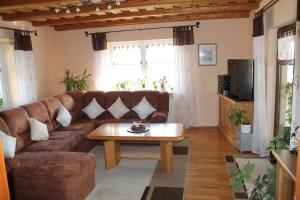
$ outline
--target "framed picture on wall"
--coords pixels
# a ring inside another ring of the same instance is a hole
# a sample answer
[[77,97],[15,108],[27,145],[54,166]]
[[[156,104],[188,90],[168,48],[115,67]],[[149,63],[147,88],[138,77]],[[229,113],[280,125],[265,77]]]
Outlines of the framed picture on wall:
[[208,43],[210,44],[199,44],[198,47],[198,61],[200,66],[216,66],[217,64],[217,44],[213,43]]

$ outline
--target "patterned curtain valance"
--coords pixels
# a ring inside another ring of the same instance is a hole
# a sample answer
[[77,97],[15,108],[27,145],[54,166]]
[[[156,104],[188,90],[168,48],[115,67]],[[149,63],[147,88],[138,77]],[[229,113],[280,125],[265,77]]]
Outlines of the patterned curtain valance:
[[256,37],[264,35],[264,24],[263,13],[260,14],[255,16],[253,20],[253,37]]
[[296,35],[296,23],[295,23],[288,25],[284,27],[278,29],[277,33],[277,37],[278,39],[294,35]]
[[194,44],[193,26],[181,26],[179,27],[174,27],[173,30],[173,45],[180,46],[186,45],[190,45]]
[[15,50],[32,51],[32,45],[31,41],[30,32],[26,31],[16,30],[14,32],[14,40]]
[[96,51],[106,50],[107,48],[107,46],[106,33],[93,33],[92,36],[92,40],[93,50]]

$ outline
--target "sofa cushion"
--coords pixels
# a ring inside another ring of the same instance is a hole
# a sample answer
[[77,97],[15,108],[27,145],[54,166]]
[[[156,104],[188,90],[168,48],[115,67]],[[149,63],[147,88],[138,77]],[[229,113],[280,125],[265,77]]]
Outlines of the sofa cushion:
[[16,146],[16,137],[13,137],[8,135],[2,131],[0,129],[0,138],[2,141],[2,146],[3,150],[4,158],[13,158],[15,156]]
[[95,175],[94,175],[96,164],[96,159],[94,155],[89,153],[67,152],[27,152],[15,156],[9,163],[13,170],[12,174],[14,182],[15,199],[29,199],[36,200],[40,199],[49,200],[81,200],[85,198],[87,194],[91,191],[95,184]]
[[[127,91],[109,91],[111,92],[106,92],[104,95],[104,104],[105,104],[103,108],[106,109],[107,109],[119,98],[121,99],[124,104],[129,110],[132,108],[130,102],[130,100],[131,92]],[[112,118],[114,118],[113,117],[109,111],[107,111],[103,113],[103,119]],[[129,119],[131,118],[130,112],[129,112],[122,117],[122,118]]]
[[138,118],[130,119],[120,119],[111,118],[107,119],[99,120],[99,122],[98,122],[100,125],[108,123],[133,123],[135,120],[136,122],[141,121],[143,123],[150,123],[150,120],[144,119],[146,120],[142,120]]
[[85,133],[80,131],[76,131],[72,130],[73,131],[54,131],[49,133],[49,139],[52,140],[57,140],[62,139],[71,138],[76,135],[81,137],[85,137],[86,134]]
[[71,123],[72,119],[72,117],[69,111],[62,105],[61,105],[58,113],[57,116],[56,120],[64,127],[68,127]]
[[43,141],[48,139],[49,137],[48,128],[47,130],[47,125],[33,118],[29,118],[30,128],[31,140],[36,141]]
[[89,119],[95,119],[99,116],[105,111],[102,107],[100,104],[99,106],[99,104],[95,98],[93,98],[93,100],[86,106],[81,110],[87,115]]
[[125,106],[120,97],[107,109],[110,112],[114,118],[118,119],[122,118],[125,114],[129,112],[130,110]]
[[47,126],[49,131],[52,131],[53,129],[52,123],[51,123],[47,108],[46,107],[43,102],[37,102],[33,103],[22,106],[27,112],[29,116],[30,117],[35,119],[42,123],[45,123]]
[[23,149],[22,148],[22,152],[27,152],[46,151],[72,151],[82,140],[80,136],[79,135],[75,135],[72,137],[63,139],[59,139],[55,140],[56,139],[51,140],[35,142],[36,143],[31,144]]
[[77,106],[76,108],[76,103],[72,97],[73,96],[71,96],[67,94],[63,94],[55,96],[55,97],[59,99],[65,108],[67,108],[67,110],[71,113],[72,117],[72,121],[76,121],[80,116],[80,110],[78,110]]
[[90,122],[87,120],[79,120],[73,123],[68,127],[63,127],[57,130],[62,131],[80,131],[84,133],[84,134],[88,134],[89,133],[95,129],[95,123],[91,122]]
[[148,101],[144,96],[143,98],[137,105],[132,108],[132,110],[136,112],[141,119],[145,119],[156,110]]
[[52,124],[54,130],[62,126],[56,121],[56,118],[61,105],[61,103],[58,98],[53,97],[49,97],[49,98],[42,100],[42,101],[46,107],[48,111],[49,117]]
[[20,107],[16,107],[16,108],[11,109],[0,112],[0,116],[2,117],[10,131],[10,135],[16,137],[17,139],[16,150],[18,151],[31,143],[32,143],[30,136],[29,122],[28,121],[29,117],[25,109]]
[[[133,91],[131,94],[130,99],[130,103],[132,108],[139,104],[144,97],[148,100],[147,101],[151,104],[151,106],[157,110],[158,110],[159,104],[159,100],[160,92],[156,91],[152,91],[142,90],[140,91]],[[134,118],[140,118],[140,117],[137,113],[132,111],[131,113],[131,117]],[[146,118],[150,120],[152,115],[150,115]]]

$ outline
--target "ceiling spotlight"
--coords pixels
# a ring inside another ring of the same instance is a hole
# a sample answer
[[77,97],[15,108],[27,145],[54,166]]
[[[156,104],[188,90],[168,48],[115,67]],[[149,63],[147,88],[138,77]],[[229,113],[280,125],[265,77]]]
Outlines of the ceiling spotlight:
[[116,0],[116,2],[115,2],[117,6],[120,6],[121,5],[121,1],[120,0]]
[[100,10],[100,8],[97,4],[96,8],[96,12],[99,12]]
[[56,8],[54,9],[55,13],[59,13],[60,11],[60,9],[58,8]]
[[109,9],[107,10],[111,10],[112,9],[112,5],[109,4],[107,8]]
[[76,11],[77,13],[80,12],[80,8],[78,7],[76,7]]
[[66,9],[66,14],[70,14],[71,12],[69,8]]

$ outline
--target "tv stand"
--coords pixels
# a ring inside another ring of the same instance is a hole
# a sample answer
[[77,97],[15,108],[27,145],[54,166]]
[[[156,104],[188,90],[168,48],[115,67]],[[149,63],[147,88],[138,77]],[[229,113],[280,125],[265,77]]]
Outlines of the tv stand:
[[231,143],[236,147],[237,136],[238,130],[239,127],[236,127],[233,123],[229,121],[228,114],[229,111],[234,108],[239,109],[245,110],[246,111],[246,115],[250,121],[251,125],[253,125],[253,119],[254,105],[253,101],[241,101],[235,100],[230,97],[222,95],[223,94],[218,94],[219,96],[219,124],[218,128]]

